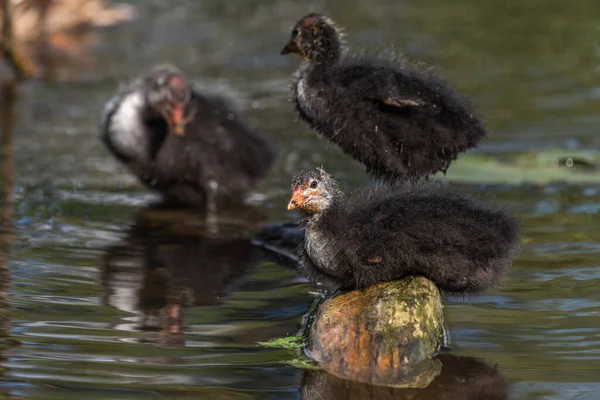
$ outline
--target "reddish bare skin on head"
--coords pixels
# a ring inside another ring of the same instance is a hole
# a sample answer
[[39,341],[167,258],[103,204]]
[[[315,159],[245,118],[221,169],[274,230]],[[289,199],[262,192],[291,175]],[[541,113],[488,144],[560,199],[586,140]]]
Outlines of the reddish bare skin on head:
[[168,83],[168,84],[171,88],[178,89],[185,89],[185,83],[181,76],[176,75],[176,76],[171,77]]
[[338,189],[337,182],[321,168],[313,168],[301,171],[293,177],[291,186],[292,190],[292,195],[287,207],[288,210],[298,209],[305,214],[318,214],[323,212],[331,206],[334,201],[344,194]]
[[314,205],[311,205],[309,200],[320,197],[323,192],[323,188],[315,188],[311,187],[311,182],[305,181],[300,185],[296,185],[292,191],[292,195],[287,207],[288,210],[292,210],[297,208],[306,211],[310,211],[315,212],[320,210],[314,208]]

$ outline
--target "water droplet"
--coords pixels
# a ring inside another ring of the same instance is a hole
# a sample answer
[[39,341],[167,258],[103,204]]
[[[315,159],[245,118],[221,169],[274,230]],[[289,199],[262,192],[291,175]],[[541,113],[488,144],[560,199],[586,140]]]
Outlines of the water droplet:
[[565,163],[568,168],[569,168],[573,167],[574,163],[573,159],[571,157],[567,158],[567,159]]

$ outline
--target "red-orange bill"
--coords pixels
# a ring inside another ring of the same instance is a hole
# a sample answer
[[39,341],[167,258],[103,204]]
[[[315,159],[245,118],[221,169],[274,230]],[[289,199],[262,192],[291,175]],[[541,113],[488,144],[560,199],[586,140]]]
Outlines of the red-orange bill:
[[178,105],[174,107],[172,112],[170,116],[171,121],[170,121],[173,129],[173,133],[179,136],[183,135],[185,132],[185,122],[184,115],[185,105]]
[[292,195],[287,207],[287,210],[292,210],[296,208],[300,208],[303,206],[304,202],[304,198],[299,187],[298,187],[293,190]]

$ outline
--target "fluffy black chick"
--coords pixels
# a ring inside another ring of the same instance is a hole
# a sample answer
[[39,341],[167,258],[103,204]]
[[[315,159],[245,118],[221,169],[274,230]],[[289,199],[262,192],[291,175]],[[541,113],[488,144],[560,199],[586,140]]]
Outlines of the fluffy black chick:
[[301,270],[309,279],[320,282],[334,290],[346,290],[366,287],[382,282],[396,280],[409,275],[421,275],[430,279],[440,288],[448,292],[469,293],[479,292],[497,286],[511,265],[513,254],[519,243],[519,222],[504,210],[481,199],[466,196],[446,185],[433,182],[408,182],[382,185],[347,197],[340,191],[335,180],[321,168],[302,171],[294,178],[292,184],[292,196],[287,209],[301,209],[305,217],[302,223],[305,233],[300,265]]
[[273,148],[257,131],[250,127],[241,115],[224,97],[202,93],[193,87],[180,70],[172,66],[165,65],[154,68],[149,73],[119,88],[117,92],[105,105],[101,125],[101,139],[114,156],[126,165],[148,187],[161,193],[168,201],[198,206],[223,202],[239,202],[266,174],[274,161],[275,155]]
[[342,49],[340,28],[328,17],[316,13],[304,17],[293,27],[291,39],[280,54],[296,53],[306,60],[294,76],[292,99],[301,118],[326,139],[338,145],[342,150],[367,167],[368,171],[378,177],[394,180],[417,177],[426,177],[439,171],[445,172],[458,154],[476,146],[486,135],[485,127],[468,100],[460,95],[444,81],[429,71],[410,66],[401,58],[379,54],[373,56],[353,54]]

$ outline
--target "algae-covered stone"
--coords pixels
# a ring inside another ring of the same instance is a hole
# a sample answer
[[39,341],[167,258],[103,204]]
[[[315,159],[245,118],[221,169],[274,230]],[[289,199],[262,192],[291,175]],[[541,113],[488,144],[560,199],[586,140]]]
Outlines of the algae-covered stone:
[[364,290],[356,290],[325,300],[316,310],[307,334],[307,352],[323,369],[340,378],[378,385],[398,387],[425,387],[440,373],[441,363],[431,357],[438,349],[443,336],[443,320],[441,296],[436,285],[424,277],[409,277],[403,280],[379,284]]

